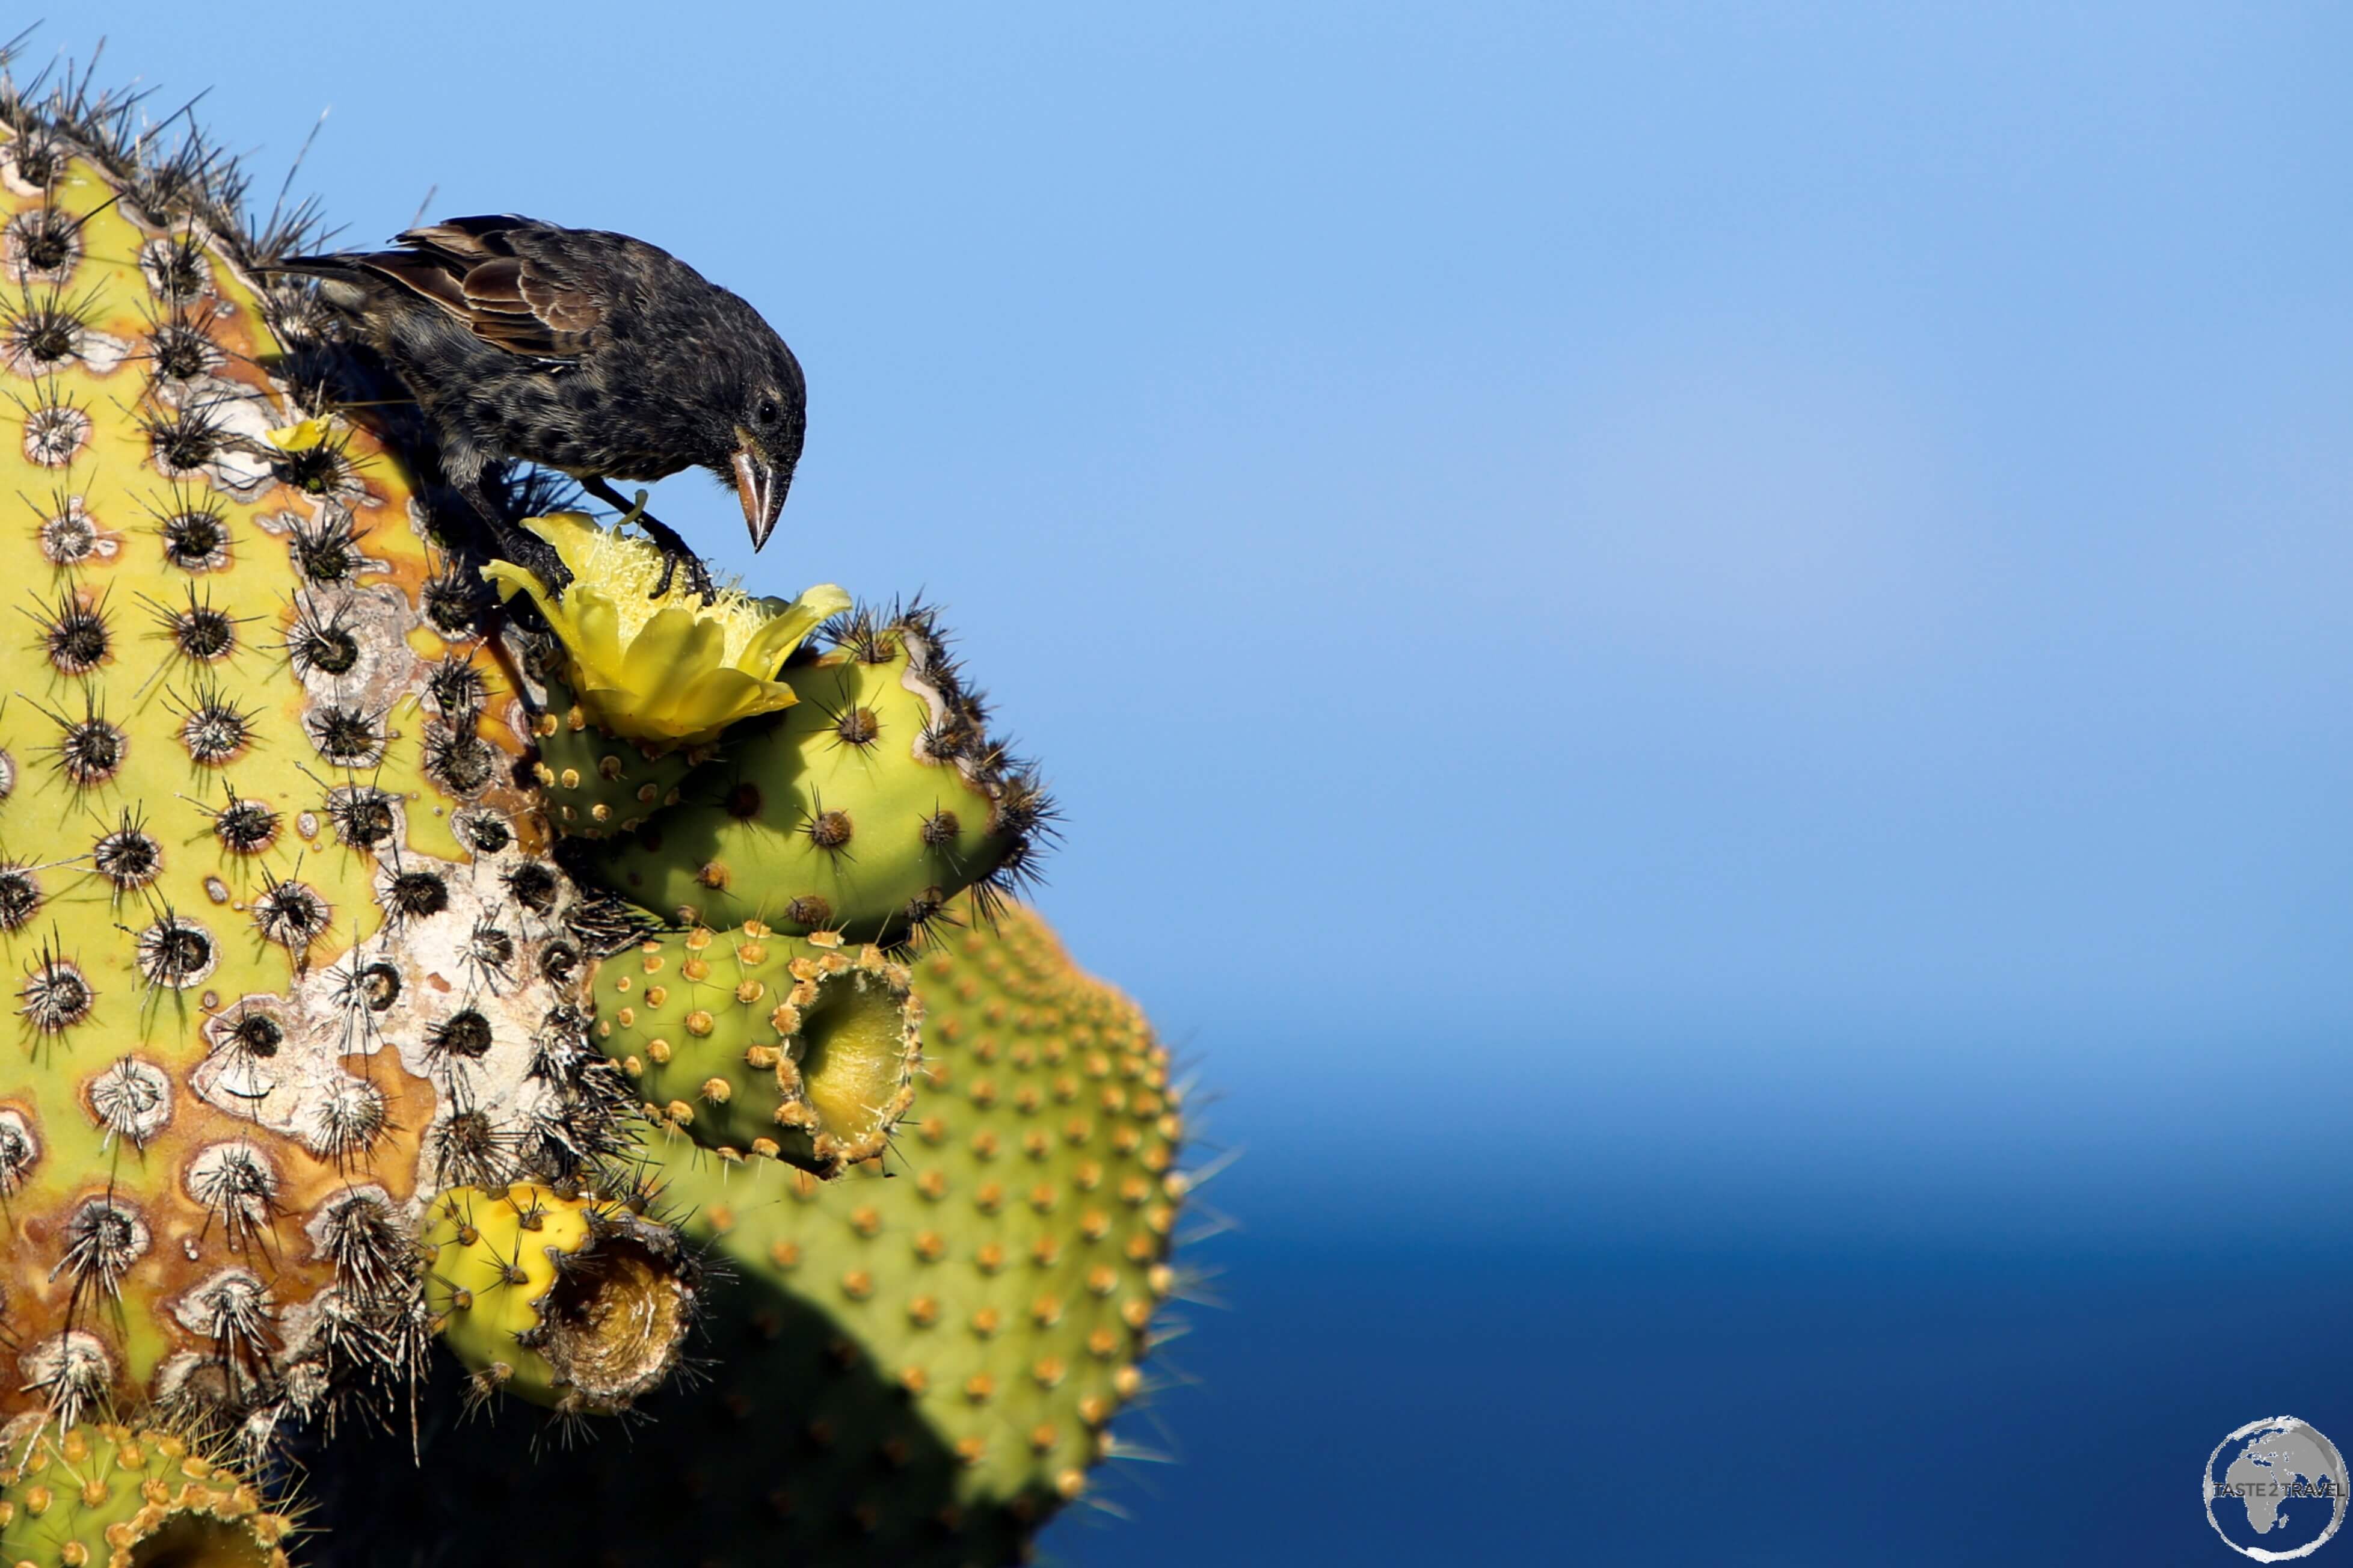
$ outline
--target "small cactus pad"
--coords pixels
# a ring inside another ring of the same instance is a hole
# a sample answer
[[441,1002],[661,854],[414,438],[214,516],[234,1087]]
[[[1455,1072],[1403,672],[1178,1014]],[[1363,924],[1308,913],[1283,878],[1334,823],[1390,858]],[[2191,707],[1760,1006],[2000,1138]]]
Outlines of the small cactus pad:
[[679,787],[702,752],[680,747],[658,752],[651,743],[613,735],[597,724],[560,679],[552,678],[546,683],[548,708],[536,716],[533,728],[541,754],[533,766],[552,829],[568,837],[600,837],[636,827],[664,805],[677,803]]
[[668,1376],[696,1312],[700,1267],[674,1231],[620,1203],[568,1196],[537,1184],[517,1183],[496,1194],[473,1188],[451,1188],[432,1202],[423,1233],[427,1271],[425,1299],[445,1342],[469,1369],[481,1395],[506,1393],[566,1413],[607,1414],[625,1408]]
[[721,932],[702,928],[649,940],[599,963],[594,979],[595,1037],[637,1088],[650,1119],[728,1157],[778,1157],[824,1176],[881,1152],[914,1097],[911,1079],[920,1055],[921,1008],[910,994],[908,971],[871,944],[850,949],[824,933],[807,941],[781,936],[755,921]]
[[1024,869],[1052,813],[1029,768],[1011,762],[987,734],[979,700],[960,683],[931,612],[919,610],[892,616],[852,616],[829,630],[830,651],[787,665],[783,677],[799,700],[780,714],[739,727],[682,788],[683,804],[658,813],[628,837],[614,839],[586,861],[588,872],[666,921],[728,926],[755,918],[786,931],[836,931],[855,941],[894,941],[930,919],[965,887],[1008,881]]
[[175,174],[71,91],[44,107],[1,85],[0,234],[0,581],[15,631],[0,638],[0,970],[17,1038],[0,1058],[0,1192],[9,1238],[0,1267],[0,1424],[59,1422],[148,1405],[246,1426],[246,1439],[406,1377],[420,1343],[411,1241],[418,1207],[444,1183],[483,1183],[592,1157],[611,1142],[610,1067],[586,1047],[575,1001],[586,960],[565,921],[575,894],[546,859],[533,798],[512,777],[526,743],[519,678],[493,628],[445,591],[477,570],[438,529],[431,489],[394,445],[326,410],[354,362],[304,318],[305,293],[261,289],[250,266],[265,249],[226,206],[234,182],[202,147]]
[[14,1568],[288,1568],[283,1542],[295,1528],[286,1514],[270,1510],[257,1489],[190,1442],[167,1431],[83,1423],[40,1432],[26,1450],[13,1445],[0,1471],[0,1560]]

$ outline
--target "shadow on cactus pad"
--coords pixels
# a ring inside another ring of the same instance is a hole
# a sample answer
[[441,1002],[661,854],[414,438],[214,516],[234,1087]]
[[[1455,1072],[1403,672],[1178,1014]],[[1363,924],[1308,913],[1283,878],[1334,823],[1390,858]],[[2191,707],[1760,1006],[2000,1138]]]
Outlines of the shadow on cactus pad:
[[569,1448],[538,1413],[513,1405],[463,1419],[459,1383],[448,1367],[427,1400],[422,1469],[412,1466],[407,1432],[343,1435],[321,1492],[321,1521],[332,1528],[308,1553],[313,1568],[466,1568],[512,1563],[518,1539],[531,1542],[530,1561],[616,1568],[671,1562],[719,1568],[944,1568],[1014,1562],[1056,1499],[1016,1500],[1009,1507],[973,1510],[957,1502],[959,1461],[898,1384],[875,1366],[836,1318],[775,1285],[742,1281],[726,1323],[704,1347],[714,1380],[695,1390],[666,1389],[640,1404],[653,1423]]

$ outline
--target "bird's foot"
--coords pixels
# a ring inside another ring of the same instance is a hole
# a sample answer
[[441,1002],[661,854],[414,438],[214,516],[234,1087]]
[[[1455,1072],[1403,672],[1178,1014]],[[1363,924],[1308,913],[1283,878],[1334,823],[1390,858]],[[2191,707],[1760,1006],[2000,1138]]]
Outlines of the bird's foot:
[[685,569],[688,587],[706,606],[715,601],[718,589],[707,567],[699,556],[674,536],[667,541],[657,539],[656,542],[663,556],[663,571],[650,598],[660,598],[669,593],[673,577],[681,565]]
[[690,590],[706,605],[716,600],[717,587],[705,563],[675,530],[643,510],[643,494],[640,490],[638,503],[624,521],[632,521],[641,528],[663,555],[663,569],[650,597],[661,598],[670,593],[674,576],[683,566]]
[[565,563],[553,545],[519,531],[514,538],[507,542],[503,553],[538,576],[548,590],[548,597],[552,602],[560,603],[565,590],[575,581],[575,574]]
[[470,499],[487,529],[498,556],[529,569],[546,586],[549,601],[560,604],[564,592],[575,578],[554,546],[533,532],[507,520],[496,496],[480,485],[468,488]]

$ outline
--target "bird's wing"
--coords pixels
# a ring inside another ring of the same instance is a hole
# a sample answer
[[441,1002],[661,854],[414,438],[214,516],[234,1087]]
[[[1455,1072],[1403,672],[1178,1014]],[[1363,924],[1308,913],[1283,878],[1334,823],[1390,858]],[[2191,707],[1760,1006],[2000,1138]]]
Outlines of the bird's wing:
[[518,355],[567,360],[586,352],[596,342],[605,313],[591,268],[566,265],[563,246],[547,243],[566,232],[522,217],[498,216],[456,219],[408,231],[397,237],[406,249],[378,253],[365,258],[370,270],[447,310],[482,341]]

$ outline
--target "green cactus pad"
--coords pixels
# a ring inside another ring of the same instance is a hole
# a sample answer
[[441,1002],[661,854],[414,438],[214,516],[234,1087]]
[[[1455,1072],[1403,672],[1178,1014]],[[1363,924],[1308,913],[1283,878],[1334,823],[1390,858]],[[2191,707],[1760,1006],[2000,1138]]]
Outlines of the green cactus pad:
[[26,1452],[12,1447],[7,1457],[15,1462],[0,1471],[0,1561],[23,1568],[287,1568],[286,1541],[295,1528],[288,1515],[269,1509],[260,1492],[197,1446],[167,1431],[85,1423],[39,1433]]
[[638,1089],[649,1118],[729,1158],[776,1157],[822,1175],[880,1153],[914,1097],[911,1079],[920,1055],[921,1007],[910,997],[908,971],[871,945],[852,949],[831,938],[792,939],[754,921],[719,933],[704,928],[653,939],[600,962],[594,977],[595,1038]]
[[780,714],[740,726],[681,790],[685,800],[588,858],[586,872],[666,920],[723,926],[755,919],[791,933],[833,930],[854,941],[894,941],[938,913],[948,900],[975,884],[998,885],[1020,874],[1052,814],[1032,774],[987,736],[981,709],[945,657],[934,615],[921,609],[889,617],[853,616],[831,629],[831,650],[788,666],[782,676],[799,700]]

